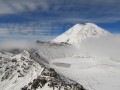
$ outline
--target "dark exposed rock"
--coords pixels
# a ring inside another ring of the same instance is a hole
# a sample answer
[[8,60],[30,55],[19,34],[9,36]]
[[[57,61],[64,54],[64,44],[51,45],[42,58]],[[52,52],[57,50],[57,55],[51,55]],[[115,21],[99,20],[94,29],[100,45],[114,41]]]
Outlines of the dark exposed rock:
[[24,86],[24,87],[20,89],[22,90],[28,90],[27,87],[28,86]]
[[[11,58],[4,56],[0,62],[2,66],[1,67],[0,65],[1,69],[0,73],[4,73],[0,75],[2,76],[1,81],[7,80],[6,81],[8,80],[6,79],[10,80],[16,76],[20,79],[22,78],[20,77],[25,77],[28,73],[28,72],[32,70],[32,67],[36,67],[35,64],[35,62],[38,62],[41,66],[41,68],[45,68],[44,69],[39,76],[32,81],[32,82],[30,81],[27,85],[22,87],[21,90],[35,90],[39,88],[43,88],[45,86],[54,90],[55,89],[62,90],[60,89],[69,90],[85,90],[82,85],[79,84],[59,74],[52,68],[48,68],[51,67],[46,65],[49,65],[49,60],[41,55],[36,51],[33,50],[29,52],[25,52],[21,53],[21,57],[17,58],[19,57],[16,58],[14,54],[12,54]],[[15,80],[14,84],[18,81],[16,80]],[[2,67],[5,67],[3,70]],[[30,57],[29,55],[30,53]]]
[[35,90],[40,87],[41,88],[43,88],[45,85],[46,83],[49,88],[53,88],[53,90],[56,88],[59,90],[61,90],[61,88],[64,88],[64,90],[85,90],[82,85],[79,84],[75,82],[60,75],[53,69],[51,68],[47,69],[44,69],[41,74],[41,75],[37,77],[37,78],[33,80],[33,82],[28,83],[27,89],[25,85],[21,90]]
[[12,59],[12,62],[17,62],[17,60],[16,59]]

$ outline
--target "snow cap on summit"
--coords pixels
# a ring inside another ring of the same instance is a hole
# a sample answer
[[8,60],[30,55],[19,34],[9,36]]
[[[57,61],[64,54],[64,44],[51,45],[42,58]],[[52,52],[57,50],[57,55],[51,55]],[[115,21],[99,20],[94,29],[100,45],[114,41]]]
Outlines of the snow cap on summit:
[[85,38],[96,37],[101,37],[105,36],[110,35],[110,32],[109,32],[105,30],[93,23],[89,23],[81,24],[77,23],[79,24],[76,24],[72,27],[66,31],[65,32],[54,39],[53,42],[61,43],[62,42],[70,44],[74,46],[79,47],[82,40],[87,39]]

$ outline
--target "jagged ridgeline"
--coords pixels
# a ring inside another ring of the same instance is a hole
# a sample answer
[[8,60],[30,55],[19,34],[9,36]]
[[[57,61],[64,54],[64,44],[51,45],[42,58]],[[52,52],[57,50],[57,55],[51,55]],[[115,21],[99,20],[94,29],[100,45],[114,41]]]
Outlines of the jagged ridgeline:
[[64,77],[64,76],[59,75],[54,69],[50,68],[48,69],[44,69],[41,74],[42,75],[40,75],[31,82],[28,83],[28,85],[26,85],[22,88],[20,89],[23,90],[42,90],[42,87],[44,90],[48,90],[50,88],[53,90],[85,90],[82,85],[79,84],[75,82],[74,81]]
[[53,69],[49,66],[49,62],[46,57],[44,57],[40,54],[39,53],[36,49],[30,49],[22,50],[16,49],[18,50],[8,50],[10,51],[2,50],[0,53],[0,88],[1,86],[0,90],[85,90],[82,85],[81,85],[78,83],[63,76],[58,73]]

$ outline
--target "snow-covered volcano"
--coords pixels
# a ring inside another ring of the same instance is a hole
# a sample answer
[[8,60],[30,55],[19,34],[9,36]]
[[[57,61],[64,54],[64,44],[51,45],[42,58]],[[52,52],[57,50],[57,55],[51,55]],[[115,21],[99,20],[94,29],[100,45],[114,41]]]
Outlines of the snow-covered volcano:
[[90,37],[102,37],[110,34],[111,33],[107,31],[96,25],[92,23],[87,23],[85,24],[77,24],[72,27],[62,34],[54,39],[53,42],[55,42],[62,43],[60,42],[65,43],[67,43],[72,45],[75,46],[79,47],[82,40],[83,40]]

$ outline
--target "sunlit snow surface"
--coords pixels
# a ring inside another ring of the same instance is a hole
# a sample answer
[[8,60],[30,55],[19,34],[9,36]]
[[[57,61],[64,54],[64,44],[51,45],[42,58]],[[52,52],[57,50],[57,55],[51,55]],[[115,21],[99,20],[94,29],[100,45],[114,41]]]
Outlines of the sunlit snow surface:
[[80,47],[80,43],[87,38],[94,37],[95,38],[102,37],[106,36],[110,34],[109,32],[96,25],[92,23],[87,23],[83,24],[77,24],[72,27],[62,34],[58,36],[54,39],[53,38],[53,42],[57,42],[60,43],[61,42],[68,43],[77,47]]
[[[85,23],[87,24],[77,24],[75,25],[64,33],[57,37],[52,41],[57,42],[64,42],[70,44],[71,44],[76,47],[81,48],[79,49],[75,49],[79,52],[74,54],[68,57],[62,58],[58,58],[50,60],[51,62],[51,66],[64,75],[67,76],[72,79],[75,80],[80,83],[84,86],[89,90],[120,90],[120,69],[119,50],[120,50],[117,45],[120,45],[120,43],[118,43],[118,38],[115,38],[113,35],[111,38],[111,34],[105,30],[94,24],[90,23]],[[84,41],[86,40],[87,44],[83,44],[83,40]],[[88,39],[91,38],[93,39],[93,41]],[[110,37],[106,39],[107,38],[110,34]],[[76,51],[72,51],[70,52],[74,52]],[[84,51],[81,50],[86,50]],[[114,46],[113,44],[114,42]]]
[[[74,80],[82,85],[88,90],[120,90],[120,62],[111,57],[104,57],[106,56],[101,57],[87,53],[77,48],[76,49],[70,46],[71,45],[61,44],[63,45],[50,43],[43,44],[39,43],[37,48],[40,56],[46,58],[50,64],[50,67],[52,67],[59,73],[73,80]],[[21,78],[17,78],[17,74],[18,75],[14,70],[15,76],[14,78],[0,83],[1,90],[20,90],[17,88],[19,88],[25,85],[29,82],[31,81],[38,76],[42,69],[40,65],[34,63],[30,68],[26,76]],[[20,59],[21,55],[24,55],[24,53],[22,54],[23,53],[14,56],[13,54],[12,58],[17,58],[19,64],[21,65],[25,62],[21,62]],[[12,55],[8,53],[4,55],[0,54],[4,57],[7,57]],[[49,90],[48,87],[45,87],[40,90],[48,90]],[[26,57],[25,58],[29,60],[31,58]],[[19,66],[17,70],[21,69]],[[8,66],[3,66],[6,67]],[[2,75],[4,75],[3,73]],[[16,85],[17,83],[17,87]],[[51,90],[51,88],[49,89]],[[6,56],[7,55],[9,56]]]
[[[66,76],[67,76],[72,79],[78,82],[79,83],[80,83],[84,86],[89,90],[119,90],[120,88],[120,73],[119,69],[120,67],[120,63],[114,61],[109,58],[104,58],[104,57],[102,58],[90,56],[89,57],[84,55],[85,56],[81,55],[79,56],[75,56],[63,58],[59,59],[51,60],[51,66],[55,68],[61,73]],[[63,65],[64,64],[62,63],[70,65],[69,66],[69,67]],[[56,65],[53,63],[58,63],[62,65],[57,65]]]
[[[120,70],[120,64],[119,60],[117,60],[113,58],[110,56],[100,56],[90,53],[83,51],[83,49],[74,48],[68,45],[67,46],[65,45],[62,46],[58,45],[54,45],[54,47],[52,47],[48,45],[46,46],[44,45],[46,52],[49,51],[49,53],[43,53],[46,58],[48,55],[50,62],[50,66],[56,69],[56,71],[67,77],[68,77],[74,80],[83,85],[86,89],[91,90],[120,90],[120,73],[119,68]],[[55,56],[51,56],[51,53],[55,53]]]
[[[6,67],[8,66],[12,68],[13,72],[12,75],[0,83],[0,90],[20,90],[20,88],[32,81],[40,74],[43,69],[43,67],[41,67],[41,63],[43,66],[46,65],[55,69],[59,74],[76,81],[77,82],[85,87],[85,89],[90,90],[120,90],[120,62],[119,53],[120,49],[118,47],[120,44],[118,38],[115,42],[115,38],[112,40],[112,38],[108,40],[99,41],[99,38],[94,41],[89,40],[86,45],[83,44],[84,48],[81,44],[81,42],[84,38],[83,37],[87,38],[93,36],[98,37],[107,36],[105,35],[110,33],[108,32],[107,32],[102,29],[95,26],[95,28],[99,28],[97,30],[91,29],[91,24],[87,24],[85,28],[85,33],[81,33],[82,37],[80,35],[79,39],[76,35],[77,33],[79,37],[79,35],[75,30],[74,35],[70,34],[70,38],[69,38],[70,40],[69,41],[66,35],[64,38],[64,35],[59,37],[51,42],[45,42],[37,41],[37,43],[34,48],[33,53],[31,53],[33,58],[31,59],[28,52],[24,50],[19,54],[14,54],[16,55],[7,52],[3,52],[1,51],[0,55],[1,59],[0,74],[0,80],[2,80],[2,78],[7,72],[8,68]],[[25,67],[30,66],[29,69],[25,70],[24,77],[18,78],[19,74],[21,74],[17,71],[20,70],[24,73],[24,69],[22,67],[25,63]],[[54,90],[45,85],[41,90]],[[15,57],[17,60],[16,64],[14,63],[10,64]],[[75,24],[76,29],[79,30],[80,29],[78,27],[82,27],[77,24],[77,26]],[[17,68],[16,69],[11,67],[12,64],[12,66],[17,66],[15,65],[19,64]],[[61,41],[56,43],[52,42],[60,39]],[[35,52],[36,53],[40,56],[38,57],[34,56]],[[34,62],[31,65],[28,65],[28,62],[32,62],[30,61]],[[99,42],[99,44],[95,44],[96,40]],[[111,41],[114,41],[115,44],[113,45]],[[24,56],[25,60],[20,59]],[[109,43],[111,45],[112,46],[108,47]],[[108,44],[103,43],[107,41]],[[77,47],[77,48],[75,47],[72,46],[77,46]],[[92,27],[94,26],[92,23]],[[81,46],[80,48],[78,48],[80,46]]]

